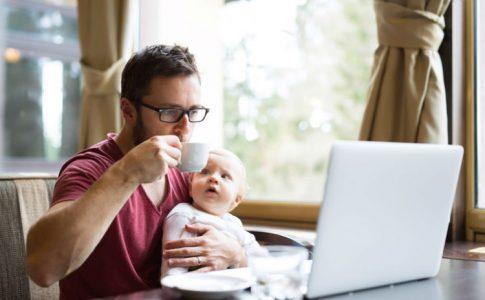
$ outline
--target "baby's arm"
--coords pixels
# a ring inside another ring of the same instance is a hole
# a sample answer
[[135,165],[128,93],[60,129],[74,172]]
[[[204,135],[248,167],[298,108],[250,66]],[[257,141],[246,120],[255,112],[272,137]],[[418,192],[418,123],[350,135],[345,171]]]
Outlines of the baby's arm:
[[245,250],[247,256],[249,257],[253,255],[259,255],[257,256],[266,255],[267,251],[263,248],[261,246],[256,240],[253,234],[250,233],[246,231],[244,231],[244,240],[240,243],[244,244],[242,245]]
[[[194,237],[195,235],[190,233],[185,230],[185,225],[191,223],[189,217],[183,214],[179,213],[175,213],[167,218],[164,223],[163,231],[162,250],[163,252],[165,249],[165,244],[170,241],[190,237]],[[162,258],[161,276],[173,275],[177,274],[186,273],[189,269],[180,267],[169,268],[166,259]]]
[[250,257],[252,255],[266,255],[267,251],[263,248],[261,246],[255,239],[254,235],[245,230],[242,223],[240,219],[234,216],[229,214],[228,220],[234,229],[236,233],[238,239],[246,254],[246,257]]

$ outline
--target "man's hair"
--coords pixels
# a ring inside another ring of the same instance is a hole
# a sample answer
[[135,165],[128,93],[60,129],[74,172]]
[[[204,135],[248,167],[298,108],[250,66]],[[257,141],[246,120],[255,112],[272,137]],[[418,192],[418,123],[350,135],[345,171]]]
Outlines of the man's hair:
[[122,73],[121,86],[121,97],[125,98],[133,102],[138,106],[141,98],[147,94],[150,83],[153,78],[159,76],[173,77],[182,75],[185,76],[196,74],[200,79],[194,56],[189,51],[187,47],[182,47],[178,45],[171,46],[163,45],[154,45],[145,48],[133,55],[127,63]]

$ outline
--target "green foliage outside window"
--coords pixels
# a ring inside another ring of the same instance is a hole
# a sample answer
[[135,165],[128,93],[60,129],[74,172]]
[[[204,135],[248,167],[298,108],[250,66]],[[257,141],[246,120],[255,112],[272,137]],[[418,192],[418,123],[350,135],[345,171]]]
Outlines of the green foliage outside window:
[[[266,1],[238,1],[226,4],[227,30],[225,49],[224,92],[224,145],[240,156],[247,168],[250,192],[247,198],[254,199],[317,201],[321,199],[328,154],[334,140],[353,140],[357,138],[364,109],[372,62],[373,52],[377,46],[372,1],[346,0],[297,1],[292,4],[288,1],[271,1],[273,10],[264,11],[268,6]],[[277,13],[293,15],[278,29],[271,31],[272,23],[278,23]],[[242,10],[248,12],[245,18],[238,18],[236,14]],[[261,59],[258,54],[270,51],[266,59]],[[245,31],[237,30],[245,27],[237,22],[244,22],[247,27]],[[263,20],[259,24],[258,16]]]

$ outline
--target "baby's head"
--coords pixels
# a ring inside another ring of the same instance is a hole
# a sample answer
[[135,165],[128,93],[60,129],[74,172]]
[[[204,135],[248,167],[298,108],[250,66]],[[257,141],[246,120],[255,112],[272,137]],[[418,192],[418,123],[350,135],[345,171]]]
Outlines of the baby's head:
[[246,188],[246,173],[244,165],[238,157],[230,151],[223,149],[210,150],[207,166],[200,172],[191,175],[190,194],[193,200],[193,206],[215,216],[221,216],[235,208],[241,201],[244,195]]

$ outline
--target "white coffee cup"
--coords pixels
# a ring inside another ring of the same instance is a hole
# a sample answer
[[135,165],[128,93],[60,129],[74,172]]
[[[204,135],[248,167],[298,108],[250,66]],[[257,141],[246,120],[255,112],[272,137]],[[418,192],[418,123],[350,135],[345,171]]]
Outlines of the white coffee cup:
[[182,143],[181,158],[179,165],[177,167],[180,171],[185,172],[200,172],[206,165],[208,160],[209,150],[209,145],[205,143],[193,143],[185,142],[187,143]]

